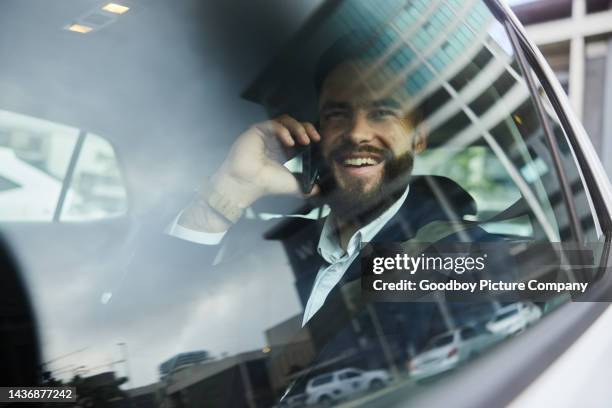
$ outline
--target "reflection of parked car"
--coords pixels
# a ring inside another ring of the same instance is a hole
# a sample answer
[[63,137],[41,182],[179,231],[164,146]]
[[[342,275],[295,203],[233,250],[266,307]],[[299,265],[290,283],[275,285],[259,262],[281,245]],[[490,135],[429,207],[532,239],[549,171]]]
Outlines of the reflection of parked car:
[[512,335],[521,332],[540,318],[542,313],[538,306],[528,302],[518,302],[503,307],[497,310],[493,318],[486,326],[490,332],[506,336]]
[[279,404],[279,408],[298,408],[305,407],[308,396],[304,393],[301,393],[293,395],[289,395],[283,399],[283,401]]
[[481,351],[492,345],[503,337],[480,329],[476,327],[468,326],[463,328],[450,331],[439,335],[432,338],[422,353],[419,354],[412,359],[410,363],[410,376],[415,379],[422,379],[453,369],[460,363],[479,353]]
[[348,398],[351,395],[363,391],[381,389],[391,381],[391,377],[386,370],[370,370],[366,371],[354,368],[347,368],[338,371],[318,376],[311,379],[306,386],[306,392],[308,396],[307,404],[319,404],[322,406],[329,406],[335,402]]
[[[12,149],[0,146],[0,221],[51,221],[54,216],[62,187],[62,180],[58,179],[18,157]],[[82,203],[82,197],[70,188],[66,193],[64,205],[68,208]]]

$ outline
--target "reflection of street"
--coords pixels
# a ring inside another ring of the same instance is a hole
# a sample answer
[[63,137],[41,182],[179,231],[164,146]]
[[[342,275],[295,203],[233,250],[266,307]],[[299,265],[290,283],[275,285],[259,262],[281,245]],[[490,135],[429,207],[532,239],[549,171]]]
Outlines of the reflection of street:
[[338,408],[373,407],[384,407],[386,408],[394,406],[410,406],[411,401],[415,400],[422,393],[437,385],[439,381],[443,381],[447,377],[447,373],[432,378],[425,382],[417,382],[405,376],[401,376],[399,380],[385,388],[378,391],[365,394],[337,406]]

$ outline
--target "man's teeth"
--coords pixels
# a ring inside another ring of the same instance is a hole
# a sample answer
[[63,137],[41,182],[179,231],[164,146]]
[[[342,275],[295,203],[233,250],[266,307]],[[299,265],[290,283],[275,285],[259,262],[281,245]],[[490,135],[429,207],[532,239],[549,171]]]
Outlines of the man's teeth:
[[375,165],[379,163],[375,159],[371,158],[347,158],[349,159],[345,159],[343,163],[344,165],[353,166]]

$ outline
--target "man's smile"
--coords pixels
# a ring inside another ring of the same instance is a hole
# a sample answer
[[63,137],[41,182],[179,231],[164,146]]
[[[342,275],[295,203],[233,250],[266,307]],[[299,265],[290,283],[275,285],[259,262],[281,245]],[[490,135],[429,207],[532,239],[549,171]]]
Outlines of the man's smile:
[[343,155],[337,158],[334,162],[338,170],[345,174],[356,177],[366,177],[378,174],[382,171],[385,161],[382,155],[375,154],[368,152],[357,152],[346,155]]

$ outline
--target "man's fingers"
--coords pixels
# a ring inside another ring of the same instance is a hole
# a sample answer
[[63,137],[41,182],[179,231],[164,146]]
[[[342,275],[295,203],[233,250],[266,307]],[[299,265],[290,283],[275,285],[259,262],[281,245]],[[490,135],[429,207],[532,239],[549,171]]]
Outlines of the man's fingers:
[[267,135],[274,136],[280,141],[282,145],[288,148],[293,148],[298,144],[307,145],[313,142],[318,142],[322,139],[315,127],[310,122],[299,122],[288,115],[283,115],[275,119],[255,125],[260,131]]
[[276,121],[268,121],[259,124],[255,127],[261,132],[265,135],[272,136],[279,140],[282,145],[289,148],[294,147],[296,143],[289,130],[282,124]]
[[307,133],[311,140],[315,142],[320,142],[321,138],[318,132],[314,126],[314,125],[308,122],[303,122],[303,125]]
[[292,173],[287,169],[281,165],[273,165],[266,168],[262,174],[262,178],[265,180],[265,184],[269,187],[268,193],[273,194],[284,194],[293,195],[305,198],[309,198],[320,194],[320,188],[316,183],[313,187],[310,193],[304,194],[299,181],[295,174]]
[[303,145],[306,145],[310,143],[310,138],[303,124],[299,122],[293,118],[287,115],[283,115],[275,120],[285,126],[290,131],[293,138]]

